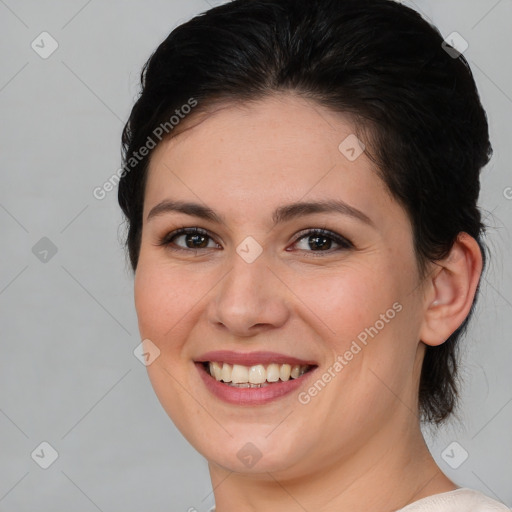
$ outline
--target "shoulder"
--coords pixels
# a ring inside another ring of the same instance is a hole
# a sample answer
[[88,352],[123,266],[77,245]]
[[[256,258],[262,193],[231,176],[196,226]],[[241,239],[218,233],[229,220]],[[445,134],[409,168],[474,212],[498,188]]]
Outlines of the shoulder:
[[502,503],[487,496],[479,491],[467,488],[460,488],[455,490],[430,496],[412,503],[396,512],[510,512],[511,510]]

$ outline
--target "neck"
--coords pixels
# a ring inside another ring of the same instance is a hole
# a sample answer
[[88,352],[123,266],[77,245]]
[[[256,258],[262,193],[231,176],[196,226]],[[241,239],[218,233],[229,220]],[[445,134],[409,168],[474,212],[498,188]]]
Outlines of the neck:
[[430,454],[421,432],[419,423],[415,417],[405,428],[382,428],[358,450],[329,467],[313,468],[299,477],[287,478],[286,471],[258,473],[236,473],[209,462],[209,469],[215,496],[216,512],[256,512],[264,510],[279,510],[283,512],[295,512],[313,509],[317,512],[363,511],[372,510],[380,512],[389,512],[397,510],[421,498],[457,488],[441,471]]

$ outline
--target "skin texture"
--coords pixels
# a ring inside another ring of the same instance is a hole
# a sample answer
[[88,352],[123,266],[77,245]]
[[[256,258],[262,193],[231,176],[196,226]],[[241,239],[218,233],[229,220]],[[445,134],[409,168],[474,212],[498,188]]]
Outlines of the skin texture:
[[[417,411],[417,391],[425,344],[439,345],[460,325],[470,310],[481,269],[481,256],[474,239],[462,233],[447,259],[432,265],[426,279],[421,282],[414,253],[411,224],[405,211],[390,195],[365,154],[350,162],[337,147],[355,130],[347,118],[287,92],[244,105],[224,105],[155,149],[150,165],[145,197],[141,251],[135,278],[135,302],[142,339],[151,339],[161,354],[146,370],[163,408],[190,443],[208,460],[218,512],[276,510],[284,511],[395,510],[423,497],[457,488],[436,466],[422,438]],[[402,308],[307,405],[299,402],[297,392],[263,406],[228,405],[207,391],[193,362],[206,351],[221,349],[245,352],[269,350],[317,362],[319,378],[340,354],[344,354],[362,331],[371,326],[397,302]],[[373,225],[340,213],[314,213],[272,225],[273,209],[294,201],[340,199],[368,215]],[[199,202],[223,217],[224,222],[218,223],[171,211],[146,220],[151,209],[165,199]],[[209,232],[203,249],[187,249],[187,236],[173,239],[182,252],[158,244],[166,235],[182,227],[199,227]],[[354,247],[340,249],[334,240],[325,248],[318,248],[299,232],[325,228],[348,239]],[[252,236],[264,250],[254,262],[248,264],[235,250],[247,236]],[[236,455],[248,441],[257,447],[262,457],[249,469]]]

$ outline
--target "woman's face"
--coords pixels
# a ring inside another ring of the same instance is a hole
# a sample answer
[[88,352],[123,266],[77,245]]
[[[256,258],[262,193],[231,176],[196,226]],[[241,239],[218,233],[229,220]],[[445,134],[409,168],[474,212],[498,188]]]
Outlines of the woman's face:
[[[146,368],[159,401],[185,437],[208,460],[232,471],[298,476],[332,464],[362,449],[386,450],[411,422],[416,423],[417,390],[422,354],[419,332],[423,319],[423,298],[414,254],[411,224],[404,210],[392,199],[356,140],[353,127],[340,115],[292,95],[279,95],[241,107],[227,105],[176,137],[158,145],[152,157],[146,186],[141,249],[135,280],[135,299],[141,335],[148,350],[158,357]],[[218,379],[267,384],[260,387],[233,386]],[[171,204],[196,203],[185,212],[173,209]],[[174,234],[178,229],[198,227],[201,233]],[[216,363],[211,370],[217,378],[206,373],[204,361]],[[323,207],[298,205],[321,202]]]

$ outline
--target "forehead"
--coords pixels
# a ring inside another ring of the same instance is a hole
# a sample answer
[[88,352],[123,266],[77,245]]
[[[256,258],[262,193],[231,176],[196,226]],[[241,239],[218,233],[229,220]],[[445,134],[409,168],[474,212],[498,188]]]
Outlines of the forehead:
[[231,205],[239,216],[250,215],[268,207],[274,208],[286,200],[342,199],[370,215],[379,216],[379,209],[388,207],[392,200],[385,186],[374,170],[372,164],[358,143],[355,127],[346,116],[332,112],[308,100],[293,95],[277,95],[245,104],[225,104],[209,113],[200,114],[184,122],[185,129],[178,135],[159,144],[151,158],[145,196],[145,216],[150,207],[169,196],[204,202],[211,206],[227,209]]

